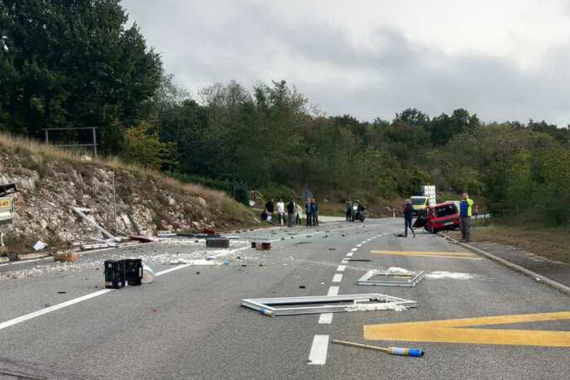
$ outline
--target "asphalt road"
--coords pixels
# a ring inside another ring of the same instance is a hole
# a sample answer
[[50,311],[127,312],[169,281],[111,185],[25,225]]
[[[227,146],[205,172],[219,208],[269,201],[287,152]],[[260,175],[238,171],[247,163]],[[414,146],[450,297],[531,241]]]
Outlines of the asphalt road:
[[[421,233],[415,238],[396,237],[403,223],[395,218],[356,223],[328,223],[312,229],[302,228],[241,232],[243,242],[233,241],[230,251],[205,250],[200,242],[176,240],[84,255],[77,266],[47,265],[47,261],[0,267],[0,379],[365,379],[567,379],[570,372],[570,316],[559,312],[570,311],[570,298],[509,269],[464,250],[436,236]],[[341,294],[380,293],[417,301],[418,307],[401,312],[391,310],[344,313],[267,317],[239,305],[244,298],[328,295],[337,291]],[[143,257],[159,275],[152,284],[112,291],[103,290],[102,259],[125,256]],[[426,271],[427,277],[414,288],[358,286],[356,282],[367,270],[393,267]],[[422,348],[426,354],[423,358],[401,357],[329,343],[333,338],[374,345]],[[382,332],[383,324],[480,318],[509,315],[497,320],[469,321],[458,327],[395,325]],[[257,251],[248,247],[250,238],[274,241],[271,251]],[[215,264],[227,261],[227,265],[194,266],[191,260],[213,255]],[[347,258],[371,260],[344,262]],[[464,279],[452,278],[461,272]]]

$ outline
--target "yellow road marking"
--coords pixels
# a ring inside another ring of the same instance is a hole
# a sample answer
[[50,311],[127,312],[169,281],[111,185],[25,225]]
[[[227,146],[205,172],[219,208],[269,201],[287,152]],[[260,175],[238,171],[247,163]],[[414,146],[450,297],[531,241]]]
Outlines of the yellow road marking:
[[472,328],[464,328],[478,326],[510,324],[532,322],[540,322],[564,320],[570,320],[570,311],[562,312],[514,315],[464,319],[430,321],[387,324],[368,325],[364,326],[364,339],[372,340],[427,342],[472,344],[507,345],[518,345],[552,347],[570,347],[570,331],[515,330],[511,330]]
[[371,251],[372,254],[384,255],[407,256],[427,257],[446,258],[452,258],[472,260],[481,260],[481,258],[474,255],[468,252],[440,252],[418,251]]

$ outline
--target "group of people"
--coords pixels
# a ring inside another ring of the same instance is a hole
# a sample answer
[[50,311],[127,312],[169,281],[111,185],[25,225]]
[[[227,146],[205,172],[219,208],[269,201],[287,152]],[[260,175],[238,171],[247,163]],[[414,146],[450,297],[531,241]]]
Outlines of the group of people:
[[[276,204],[273,199],[271,199],[265,204],[265,208],[261,216],[261,219],[273,225],[277,223],[273,219],[273,215],[277,213],[278,222],[281,226],[287,224],[288,227],[292,227],[296,225],[302,225],[303,209],[300,204],[296,203],[294,199],[290,199],[286,205],[281,198]],[[307,200],[305,205],[306,221],[306,226],[318,226],[318,218],[319,208],[314,198]]]
[[[469,196],[467,192],[462,192],[462,198],[459,204],[459,221],[461,232],[463,242],[470,242],[471,238],[471,219],[474,202]],[[415,239],[415,232],[413,228],[413,224],[414,210],[410,199],[406,199],[403,209],[403,211],[405,222],[405,232],[404,236],[408,238],[408,228],[412,233]]]

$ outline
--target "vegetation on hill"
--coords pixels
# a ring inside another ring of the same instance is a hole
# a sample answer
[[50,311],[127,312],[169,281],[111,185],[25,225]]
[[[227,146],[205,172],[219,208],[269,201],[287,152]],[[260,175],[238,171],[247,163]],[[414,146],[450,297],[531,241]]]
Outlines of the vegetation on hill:
[[[327,116],[312,107],[309,100],[284,81],[260,84],[248,90],[236,82],[213,85],[202,90],[196,99],[191,98],[162,70],[160,58],[146,43],[137,25],[127,26],[127,16],[119,0],[4,0],[0,5],[0,130],[41,140],[44,127],[97,127],[101,153],[120,156],[126,161],[172,173],[179,178],[194,179],[218,188],[239,184],[241,197],[245,188],[257,189],[268,196],[298,196],[306,186],[318,197],[339,201],[349,196],[363,199],[370,205],[413,195],[424,184],[435,184],[441,193],[452,198],[465,189],[495,215],[565,226],[570,225],[570,215],[559,206],[570,202],[570,131],[542,121],[483,123],[470,110],[458,109],[432,117],[416,109],[405,109],[391,120],[362,121],[350,115]],[[57,142],[85,142],[90,136],[73,131],[59,133]]]

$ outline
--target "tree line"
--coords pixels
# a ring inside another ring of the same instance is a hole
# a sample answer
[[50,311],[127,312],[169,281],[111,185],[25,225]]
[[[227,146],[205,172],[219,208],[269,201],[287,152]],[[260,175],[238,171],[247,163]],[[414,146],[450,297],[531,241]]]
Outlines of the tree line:
[[[97,127],[101,153],[119,156],[127,161],[167,172],[181,179],[192,180],[238,193],[241,201],[247,200],[245,189],[257,189],[269,197],[293,197],[306,187],[323,196],[337,201],[349,196],[359,197],[370,203],[413,195],[423,184],[435,184],[443,196],[453,197],[464,189],[479,198],[495,215],[510,218],[524,217],[537,222],[567,226],[570,222],[570,217],[560,206],[570,201],[570,130],[543,121],[484,123],[467,109],[458,109],[432,117],[416,109],[406,109],[387,120],[362,121],[350,115],[328,116],[313,107],[308,99],[285,81],[262,83],[248,89],[236,82],[214,84],[202,90],[195,99],[173,83],[173,78],[164,72],[159,55],[147,45],[137,25],[127,26],[127,16],[119,0],[3,0],[0,4],[0,130],[39,139],[43,137],[43,127]],[[88,138],[75,130],[60,134],[62,140],[76,142]]]

